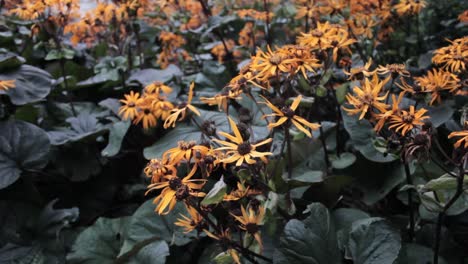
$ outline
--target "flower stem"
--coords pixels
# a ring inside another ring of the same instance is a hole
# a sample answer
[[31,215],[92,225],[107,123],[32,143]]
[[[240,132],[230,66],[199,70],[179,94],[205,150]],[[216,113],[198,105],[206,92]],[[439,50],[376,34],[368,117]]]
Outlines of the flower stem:
[[[409,209],[409,227],[408,232],[409,242],[412,242],[414,238],[415,222],[414,212],[413,207],[414,207],[412,198],[412,194],[413,190],[411,188],[407,190],[408,194],[408,196],[407,200]],[[408,185],[413,185],[413,182],[411,176],[409,165],[406,159],[406,157],[404,161],[404,166],[406,177],[406,181]]]

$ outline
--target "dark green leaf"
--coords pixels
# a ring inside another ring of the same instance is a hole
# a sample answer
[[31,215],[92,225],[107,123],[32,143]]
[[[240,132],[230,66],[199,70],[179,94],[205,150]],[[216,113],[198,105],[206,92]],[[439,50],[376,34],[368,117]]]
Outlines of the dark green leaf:
[[119,153],[121,147],[122,141],[127,131],[130,126],[130,121],[121,121],[119,122],[113,123],[110,129],[109,136],[108,144],[105,149],[102,150],[101,155],[105,157],[111,157]]
[[15,54],[16,53],[9,52],[3,49],[0,49],[0,72],[3,72],[9,69],[17,68],[18,67],[25,62],[25,59]]
[[40,170],[46,165],[49,159],[49,155],[50,143],[46,133],[41,129],[29,123],[21,121],[2,121],[0,125],[0,189],[7,187],[14,182],[20,177],[20,173],[25,170]]
[[346,249],[346,256],[353,260],[353,263],[358,264],[393,264],[397,258],[401,247],[401,238],[398,231],[393,228],[382,218],[370,218],[359,220],[353,223],[349,235],[348,245]]
[[308,210],[310,214],[303,222],[295,219],[289,221],[285,226],[284,231],[280,238],[280,244],[274,254],[274,263],[314,263],[318,264],[341,263],[341,254],[337,246],[335,229],[332,217],[326,208],[322,204],[315,203],[310,205]]
[[213,187],[204,198],[201,203],[201,204],[205,206],[218,203],[222,201],[224,196],[226,192],[227,187],[224,181],[223,177],[221,177],[221,178]]
[[118,255],[123,242],[123,238],[129,221],[129,217],[114,219],[100,218],[90,227],[84,230],[77,238],[73,246],[72,251],[67,257],[68,263],[93,264],[113,263]]
[[346,153],[342,153],[339,157],[335,157],[332,161],[332,167],[336,169],[343,169],[353,165],[356,160],[356,156],[355,155],[351,153],[345,152]]
[[13,104],[18,105],[22,105],[33,102],[36,102],[46,97],[49,93],[51,89],[53,83],[52,76],[47,72],[38,68],[28,65],[22,65],[20,68],[6,72],[0,73],[0,80],[16,80],[15,84],[15,88],[12,88],[6,91],[0,91],[0,94],[5,93],[9,96]]
[[[433,257],[433,250],[418,244],[407,243],[402,246],[401,252],[400,250],[400,255],[396,264],[425,264],[432,263]],[[439,262],[437,263],[443,264],[447,264],[439,255]]]
[[66,119],[66,122],[70,124],[70,127],[64,127],[56,128],[55,130],[47,132],[51,141],[52,145],[62,145],[69,142],[79,141],[80,140],[100,132],[107,128],[99,123],[96,116],[84,113],[80,113],[77,117],[71,117]]
[[176,66],[172,64],[171,63],[168,67],[162,70],[150,69],[139,70],[135,72],[129,77],[128,81],[136,81],[140,83],[144,86],[146,86],[156,81],[162,82],[166,82],[171,80],[172,78],[177,76],[181,76],[182,74],[181,70]]

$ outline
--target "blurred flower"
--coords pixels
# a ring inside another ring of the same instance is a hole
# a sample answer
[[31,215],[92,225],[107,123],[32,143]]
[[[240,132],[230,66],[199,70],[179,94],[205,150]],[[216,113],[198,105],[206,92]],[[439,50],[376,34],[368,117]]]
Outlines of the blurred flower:
[[427,75],[420,77],[416,77],[414,78],[417,84],[424,89],[425,92],[431,93],[431,100],[429,104],[431,105],[435,102],[440,103],[441,101],[441,92],[446,91],[451,93],[455,93],[460,86],[459,82],[460,82],[459,78],[454,74],[441,69],[433,69],[432,71],[428,71]]
[[410,73],[406,70],[406,66],[403,64],[388,64],[385,66],[379,65],[377,69],[377,73],[381,75],[391,74],[389,75],[394,79],[395,79],[399,76],[408,77],[410,76]]
[[[465,121],[465,125],[464,123],[465,129],[461,131],[456,131],[449,134],[448,138],[458,137],[462,137],[459,140],[458,139],[454,145],[455,148],[459,148],[464,147],[462,148],[468,149],[468,121]],[[461,144],[464,142],[464,145]]]
[[449,70],[454,73],[460,72],[461,70],[466,71],[466,64],[468,61],[468,37],[464,37],[462,38],[456,39],[452,41],[448,40],[452,45],[438,49],[434,53],[434,57],[433,55],[432,61],[437,64],[443,64],[443,68]]
[[345,70],[343,70],[344,73],[349,76],[348,79],[349,80],[361,80],[365,77],[369,77],[375,74],[376,70],[372,71],[371,72],[370,68],[372,64],[372,59],[370,58],[368,62],[364,64],[364,66],[359,67],[351,68],[349,72]]
[[395,9],[398,15],[402,16],[405,15],[414,15],[420,13],[421,11],[427,4],[425,0],[400,0],[400,2],[394,6]]
[[15,84],[16,80],[0,80],[0,91],[6,91],[11,88],[15,88]]

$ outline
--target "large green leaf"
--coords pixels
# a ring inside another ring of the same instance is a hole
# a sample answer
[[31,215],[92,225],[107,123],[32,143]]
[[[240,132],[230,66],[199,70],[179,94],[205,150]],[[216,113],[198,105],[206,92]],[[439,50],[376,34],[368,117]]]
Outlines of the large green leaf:
[[327,208],[320,204],[316,203],[309,206],[308,210],[310,214],[303,222],[295,219],[288,221],[280,238],[280,244],[274,254],[274,263],[311,263],[318,264],[341,263],[341,254],[337,245],[335,229],[333,220]]
[[128,81],[136,81],[140,83],[144,86],[148,85],[155,81],[164,82],[170,81],[174,77],[182,75],[182,71],[176,66],[171,63],[168,67],[162,70],[150,69],[146,69],[135,71],[128,79]]
[[351,139],[351,143],[353,147],[359,151],[363,156],[372,161],[377,162],[390,162],[395,160],[396,158],[391,155],[384,156],[384,154],[378,151],[373,144],[373,140],[376,136],[375,132],[372,127],[368,120],[360,120],[355,116],[351,116],[346,112],[342,110],[343,124],[346,130],[349,134]]
[[227,187],[223,177],[221,177],[221,178],[213,187],[204,198],[201,203],[202,205],[206,206],[212,204],[218,203],[222,201],[224,196],[226,192]]
[[184,245],[191,241],[191,240],[196,234],[189,233],[185,235],[180,227],[174,225],[178,218],[181,218],[180,214],[187,214],[185,208],[182,203],[177,203],[176,207],[167,215],[159,215],[154,211],[156,205],[153,204],[152,200],[148,200],[138,208],[129,221],[129,227],[126,234],[126,238],[119,254],[120,255],[124,254],[130,250],[138,242],[150,239],[156,236],[160,239],[172,244],[179,245]]
[[46,133],[41,129],[29,123],[21,121],[14,121],[12,120],[0,122],[0,189],[7,187],[18,179],[22,171],[27,170],[40,170],[48,163],[50,144]]
[[8,80],[12,79],[16,80],[15,87],[5,91],[0,90],[0,94],[7,94],[10,98],[13,104],[18,105],[22,105],[33,102],[36,102],[46,97],[49,93],[51,89],[53,83],[52,76],[47,72],[39,68],[28,65],[23,65],[17,69],[6,72],[0,74],[0,80]]
[[99,264],[113,263],[117,257],[120,249],[123,243],[123,237],[130,218],[127,217],[115,219],[100,218],[90,227],[84,230],[77,238],[73,246],[72,251],[67,257],[68,263]]
[[48,131],[48,135],[51,141],[51,145],[62,145],[69,142],[73,142],[78,141],[87,137],[103,131],[108,128],[99,123],[97,118],[93,115],[81,113],[76,117],[71,117],[66,119],[66,122],[69,123],[70,127],[63,127],[57,128],[52,131]]
[[346,249],[346,257],[352,259],[354,264],[393,264],[398,257],[401,246],[401,238],[398,231],[392,227],[382,218],[369,218],[365,219],[359,220],[352,224]]
[[[397,264],[425,264],[432,263],[433,257],[433,250],[418,244],[407,243],[403,245],[398,258]],[[439,256],[439,264],[443,264],[447,263]]]
[[0,71],[2,72],[6,70],[19,67],[19,66],[25,62],[25,59],[21,57],[14,53],[8,51],[4,49],[0,49]]
[[120,150],[122,143],[123,138],[124,138],[127,131],[130,126],[130,121],[122,121],[112,124],[112,125],[110,129],[109,136],[108,144],[105,149],[102,150],[101,154],[105,157],[111,157],[117,154]]

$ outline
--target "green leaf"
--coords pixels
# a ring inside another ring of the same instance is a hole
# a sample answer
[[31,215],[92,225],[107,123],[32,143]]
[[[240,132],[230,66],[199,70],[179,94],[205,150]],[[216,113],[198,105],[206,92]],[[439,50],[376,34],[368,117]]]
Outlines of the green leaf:
[[46,133],[41,129],[29,123],[21,121],[2,121],[0,125],[0,190],[15,182],[19,178],[22,171],[33,170],[40,170],[48,163],[49,157],[50,143]]
[[56,203],[59,199],[55,199],[50,202],[47,205],[42,211],[38,219],[35,224],[35,228],[36,232],[42,236],[46,237],[50,237],[54,239],[57,239],[60,231],[64,228],[69,226],[72,223],[78,220],[79,212],[79,208],[75,207],[67,209],[55,209],[53,208]]
[[55,60],[66,59],[70,60],[74,58],[75,52],[73,49],[63,48],[61,49],[54,49],[50,51],[49,52],[44,59],[44,60],[48,61]]
[[179,67],[172,64],[171,63],[168,67],[162,70],[151,69],[147,69],[139,70],[133,73],[128,79],[128,81],[136,81],[140,83],[144,86],[148,85],[155,81],[164,82],[170,81],[174,77],[178,76],[182,76],[182,72]]
[[370,216],[366,213],[357,209],[351,208],[340,208],[334,211],[333,211],[332,215],[334,220],[337,232],[337,237],[338,243],[340,250],[344,251],[348,243],[349,233],[351,229],[352,224],[357,221],[363,219],[370,218]]
[[344,169],[352,165],[353,165],[356,160],[356,156],[355,155],[351,153],[345,152],[346,153],[342,153],[339,157],[335,157],[332,161],[332,167],[336,169]]
[[275,251],[273,259],[273,263],[277,264],[288,263],[315,263],[320,264],[337,263],[341,263],[341,254],[337,245],[335,229],[332,217],[326,207],[318,203],[314,203],[309,206],[310,214],[303,222],[295,219],[288,221],[280,238],[279,246]]
[[312,170],[305,165],[305,162],[300,165],[295,167],[294,168],[292,172],[292,178],[287,181],[289,184],[290,188],[292,188],[312,185],[310,184],[320,183],[324,181],[324,175],[322,171],[314,170]]
[[340,85],[336,88],[335,89],[337,100],[339,104],[344,104],[342,103],[346,101],[345,100],[349,85],[349,83],[348,82],[341,85]]
[[123,242],[123,237],[129,221],[129,217],[124,217],[116,219],[99,218],[94,224],[83,231],[77,238],[72,248],[72,252],[67,257],[68,263],[93,264],[113,263],[118,255],[121,246]]
[[201,203],[204,207],[205,206],[218,203],[222,201],[224,196],[226,192],[227,187],[224,181],[223,177],[222,176],[220,179],[213,187],[204,198]]
[[73,142],[78,141],[101,132],[108,128],[99,123],[95,115],[88,114],[84,113],[80,113],[77,117],[71,117],[66,119],[66,122],[70,124],[70,127],[63,127],[55,128],[55,130],[49,131],[47,132],[50,139],[52,145],[62,145],[69,142]]
[[52,77],[49,73],[41,69],[28,65],[22,65],[20,68],[6,72],[0,73],[0,80],[15,80],[15,87],[10,89],[6,91],[0,91],[0,94],[7,94],[10,98],[13,104],[18,105],[22,105],[33,102],[36,102],[46,97],[49,93],[53,84]]
[[[401,247],[400,255],[396,264],[425,264],[432,263],[433,257],[433,250],[418,244],[406,243]],[[442,264],[446,264],[446,261],[439,256],[439,261],[438,263]]]
[[24,58],[19,56],[16,54],[8,51],[4,49],[0,49],[0,72],[3,72],[9,69],[17,68],[25,62]]
[[120,150],[122,143],[123,138],[124,138],[131,123],[130,121],[121,121],[119,122],[113,123],[110,129],[109,136],[108,144],[105,149],[102,150],[101,155],[105,157],[111,157],[117,154]]
[[434,107],[429,107],[428,110],[427,115],[431,117],[430,118],[429,120],[433,123],[431,124],[436,128],[440,126],[446,122],[450,120],[454,112],[453,106],[452,108],[448,102],[441,105]]
[[[431,180],[425,184],[423,188],[428,191],[449,190],[455,190],[457,186],[457,179],[454,177],[447,174],[445,174],[440,177],[436,179]],[[463,181],[465,185],[466,184],[468,183],[468,177],[466,174]]]
[[357,149],[363,156],[372,161],[377,162],[391,162],[397,159],[391,155],[385,156],[376,149],[373,143],[373,140],[376,136],[375,132],[369,121],[365,120],[358,120],[357,116],[349,116],[346,111],[342,110],[343,124],[346,130],[349,134],[351,139],[351,143],[353,147]]
[[126,233],[125,240],[119,254],[119,257],[132,249],[134,245],[141,241],[154,238],[155,235],[162,240],[165,240],[166,242],[180,246],[184,245],[191,241],[196,235],[193,231],[193,233],[184,234],[182,229],[174,224],[178,218],[181,218],[181,214],[187,215],[186,209],[182,203],[177,203],[174,209],[167,215],[158,215],[155,211],[155,206],[151,200],[148,200],[139,207],[131,217],[129,221],[129,227]]
[[162,264],[166,263],[166,257],[170,255],[168,243],[164,241],[159,240],[152,243],[140,249],[137,255],[133,257],[130,261],[125,263],[132,264]]
[[358,264],[393,264],[397,258],[401,247],[401,238],[398,231],[393,228],[382,218],[369,218],[356,221],[352,225],[346,250],[346,256],[353,260],[353,263]]

